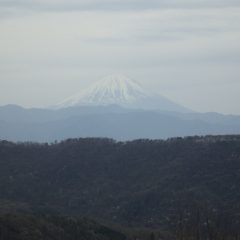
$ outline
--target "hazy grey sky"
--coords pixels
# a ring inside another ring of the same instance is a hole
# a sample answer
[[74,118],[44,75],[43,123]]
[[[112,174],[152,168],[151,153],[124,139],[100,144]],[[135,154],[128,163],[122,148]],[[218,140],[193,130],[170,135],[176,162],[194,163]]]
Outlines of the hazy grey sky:
[[103,76],[114,73],[120,73],[125,74],[137,80],[149,89],[153,89],[179,103],[198,111],[216,111],[226,113],[240,114],[240,0],[234,0],[103,0],[0,0],[0,105],[11,103],[27,106],[43,106],[52,105],[79,91],[84,87]]

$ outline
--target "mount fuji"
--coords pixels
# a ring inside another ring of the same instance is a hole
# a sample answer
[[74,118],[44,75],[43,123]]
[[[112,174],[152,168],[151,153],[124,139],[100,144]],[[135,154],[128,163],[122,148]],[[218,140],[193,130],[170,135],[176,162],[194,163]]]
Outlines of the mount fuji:
[[48,109],[42,109],[36,108],[28,109],[13,105],[0,106],[0,139],[15,141],[26,141],[49,142],[70,138],[89,137],[106,137],[124,141],[129,140],[146,138],[153,139],[202,135],[235,134],[240,134],[240,116],[225,115],[216,113],[198,113],[187,109],[156,93],[149,92],[137,82],[122,75],[111,75],[100,80],[79,93]]
[[105,106],[116,105],[125,108],[131,109],[154,110],[170,111],[179,112],[191,112],[186,108],[177,104],[170,100],[156,93],[146,91],[138,82],[127,77],[123,75],[111,75],[106,77],[105,77],[88,87],[79,93],[73,96],[66,99],[62,103],[57,104],[56,108],[64,108],[80,106]]

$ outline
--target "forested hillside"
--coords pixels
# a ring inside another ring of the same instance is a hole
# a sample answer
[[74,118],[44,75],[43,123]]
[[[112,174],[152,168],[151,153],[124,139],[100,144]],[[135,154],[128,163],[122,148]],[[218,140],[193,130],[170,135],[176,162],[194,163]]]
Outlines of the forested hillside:
[[73,216],[84,216],[108,223],[113,223],[129,227],[142,227],[171,231],[179,239],[224,239],[239,239],[240,203],[240,136],[208,136],[202,137],[177,138],[166,140],[139,140],[128,142],[116,142],[110,139],[70,139],[59,143],[49,144],[0,142],[0,209],[2,213],[14,211],[62,214]]
[[126,236],[123,234],[98,224],[93,221],[88,220],[84,219],[81,220],[73,218],[61,217],[44,216],[40,216],[25,214],[6,214],[0,216],[0,239],[9,240],[64,240],[113,240],[125,240]]

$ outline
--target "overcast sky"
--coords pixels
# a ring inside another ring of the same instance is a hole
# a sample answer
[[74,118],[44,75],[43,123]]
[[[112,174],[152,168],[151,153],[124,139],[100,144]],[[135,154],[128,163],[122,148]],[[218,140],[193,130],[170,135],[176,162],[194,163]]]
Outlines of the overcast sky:
[[52,105],[79,91],[86,86],[104,76],[110,74],[118,73],[125,74],[138,81],[147,88],[152,89],[187,107],[201,112],[212,111],[235,114],[240,114],[240,0],[104,0],[0,0],[0,105],[10,104],[17,104],[28,107]]

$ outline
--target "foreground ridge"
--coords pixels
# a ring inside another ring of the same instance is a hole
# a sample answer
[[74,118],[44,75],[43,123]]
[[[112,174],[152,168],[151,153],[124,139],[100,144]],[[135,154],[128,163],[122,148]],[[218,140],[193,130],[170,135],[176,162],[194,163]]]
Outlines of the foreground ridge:
[[[154,140],[142,139],[125,142],[117,142],[111,139],[92,138],[70,139],[58,143],[50,144],[0,142],[0,174],[1,178],[0,187],[0,212],[9,209],[14,210],[36,209],[46,212],[56,212],[69,215],[87,216],[126,226],[165,229],[173,233],[188,235],[192,240],[196,231],[189,231],[197,227],[203,239],[206,234],[227,234],[230,240],[239,233],[240,199],[240,181],[239,177],[240,165],[240,135],[216,136],[175,138],[166,140]],[[209,225],[206,229],[206,219],[209,219]]]

